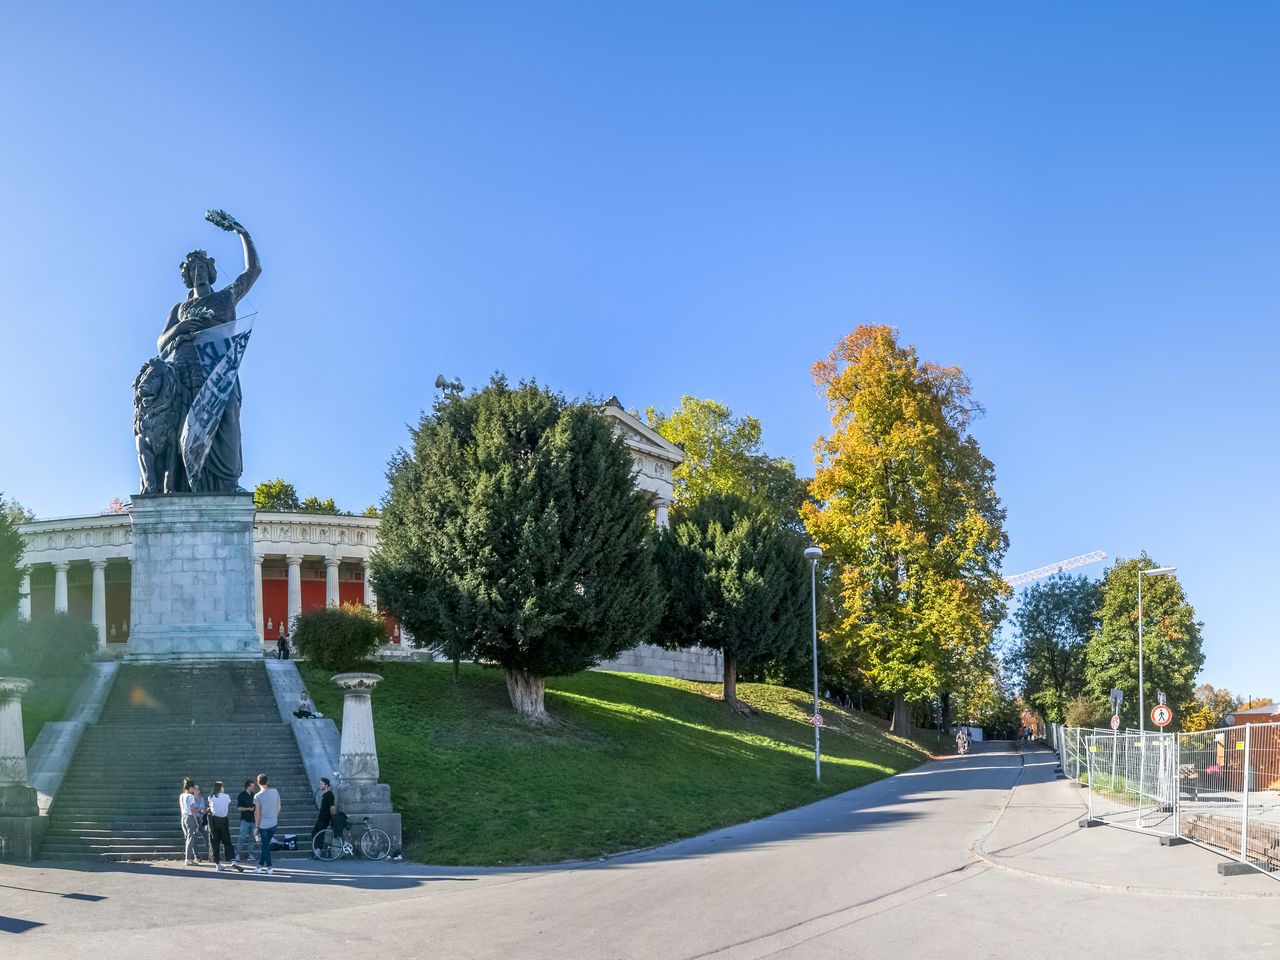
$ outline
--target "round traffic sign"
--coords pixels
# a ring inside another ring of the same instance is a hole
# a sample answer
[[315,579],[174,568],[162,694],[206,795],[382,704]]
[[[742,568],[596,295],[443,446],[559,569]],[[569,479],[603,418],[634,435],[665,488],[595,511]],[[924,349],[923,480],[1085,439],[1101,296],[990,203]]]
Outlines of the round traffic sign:
[[1118,731],[1120,724],[1120,717],[1113,714],[1110,721],[1110,726],[1113,731]]
[[1151,721],[1157,726],[1162,728],[1171,722],[1172,718],[1172,712],[1171,708],[1164,704],[1157,704],[1151,711]]
[[821,714],[815,714],[811,719],[812,725],[819,728],[824,726],[824,720]]

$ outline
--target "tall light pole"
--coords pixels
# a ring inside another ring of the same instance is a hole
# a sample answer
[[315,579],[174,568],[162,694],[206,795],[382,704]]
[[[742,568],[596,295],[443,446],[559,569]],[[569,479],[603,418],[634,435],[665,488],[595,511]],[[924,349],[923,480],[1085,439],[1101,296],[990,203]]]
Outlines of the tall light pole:
[[1138,688],[1140,732],[1145,737],[1144,661],[1143,648],[1144,623],[1143,616],[1142,583],[1143,576],[1160,575],[1175,572],[1177,568],[1172,566],[1138,570],[1138,670],[1139,690]]
[[1144,632],[1143,618],[1142,585],[1144,575],[1160,575],[1174,572],[1176,567],[1168,566],[1159,568],[1139,569],[1138,574],[1138,659],[1140,742],[1140,767],[1138,787],[1138,804],[1136,826],[1141,828],[1143,824],[1142,798],[1145,781],[1146,758],[1145,719],[1143,636]]
[[813,717],[815,744],[815,777],[819,782],[821,777],[820,752],[820,713],[819,696],[818,657],[816,607],[816,569],[818,561],[823,555],[822,549],[816,545],[811,545],[804,550],[804,557],[811,562],[812,645],[813,671]]

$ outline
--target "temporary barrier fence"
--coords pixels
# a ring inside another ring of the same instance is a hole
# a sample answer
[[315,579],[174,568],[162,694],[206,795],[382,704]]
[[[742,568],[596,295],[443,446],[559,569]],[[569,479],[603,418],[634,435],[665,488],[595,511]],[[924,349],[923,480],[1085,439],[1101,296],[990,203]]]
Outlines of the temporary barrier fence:
[[1086,785],[1090,818],[1108,824],[1163,836],[1181,837],[1280,879],[1280,723],[1265,723],[1175,734],[1057,727],[1046,733],[1060,758],[1065,775]]

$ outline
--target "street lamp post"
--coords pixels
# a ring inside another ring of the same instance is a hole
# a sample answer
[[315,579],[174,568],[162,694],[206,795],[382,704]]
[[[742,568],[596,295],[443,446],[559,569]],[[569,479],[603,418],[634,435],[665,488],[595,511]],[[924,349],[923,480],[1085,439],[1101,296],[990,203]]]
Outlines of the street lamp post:
[[1144,660],[1143,647],[1144,625],[1142,591],[1142,579],[1144,575],[1159,575],[1175,572],[1177,568],[1173,566],[1167,566],[1158,568],[1144,569],[1139,569],[1138,574],[1138,670],[1139,690],[1138,688],[1140,732],[1145,738]]
[[818,561],[824,553],[819,546],[813,545],[804,549],[804,557],[811,562],[812,647],[813,671],[813,714],[815,745],[815,777],[819,782],[821,777],[820,750],[820,727],[818,719],[820,715],[819,692],[816,604],[816,569]]
[[1142,799],[1145,782],[1146,758],[1147,746],[1145,734],[1144,659],[1143,653],[1144,617],[1142,595],[1142,583],[1144,575],[1160,575],[1175,572],[1177,567],[1168,566],[1148,569],[1138,569],[1138,659],[1140,743],[1140,769],[1137,796],[1138,806],[1136,824],[1140,829],[1143,825]]

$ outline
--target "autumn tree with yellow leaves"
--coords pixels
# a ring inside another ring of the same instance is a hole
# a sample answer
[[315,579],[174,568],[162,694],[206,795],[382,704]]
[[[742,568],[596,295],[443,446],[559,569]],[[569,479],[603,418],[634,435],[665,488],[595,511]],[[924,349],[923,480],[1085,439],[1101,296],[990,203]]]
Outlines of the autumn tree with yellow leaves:
[[1007,545],[1003,509],[994,489],[994,468],[968,430],[972,418],[981,412],[962,369],[920,361],[913,346],[900,346],[893,327],[863,325],[841,340],[828,358],[813,365],[814,380],[825,392],[833,429],[816,444],[817,473],[802,513],[808,530],[832,564],[827,600],[833,607],[826,643],[851,647],[868,682],[894,695],[892,732],[906,736],[910,726],[909,704],[969,688],[993,669],[992,641],[1009,591],[998,571]]

